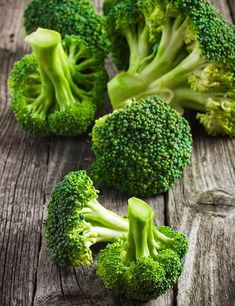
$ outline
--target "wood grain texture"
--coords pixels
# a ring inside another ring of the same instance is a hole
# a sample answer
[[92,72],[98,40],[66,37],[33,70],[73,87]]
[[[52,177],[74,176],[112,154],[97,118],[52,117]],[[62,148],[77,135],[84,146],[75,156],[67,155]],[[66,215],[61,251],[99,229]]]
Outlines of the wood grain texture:
[[[169,224],[189,235],[190,249],[185,262],[185,269],[176,289],[153,301],[142,303],[115,296],[109,290],[105,290],[95,272],[95,264],[91,267],[62,270],[55,266],[49,259],[42,233],[42,221],[46,214],[46,209],[52,187],[69,171],[88,168],[93,158],[88,137],[76,138],[63,138],[57,137],[35,138],[23,131],[16,122],[9,108],[9,100],[7,86],[7,77],[13,63],[29,50],[23,43],[23,34],[22,23],[23,9],[28,1],[24,0],[0,0],[0,130],[0,199],[1,203],[0,260],[0,306],[38,305],[42,306],[99,305],[130,306],[134,305],[159,306],[213,306],[235,306],[235,140],[219,137],[209,138],[197,124],[193,125],[194,146],[191,165],[186,170],[183,177],[167,195],[147,199],[157,213],[157,222],[161,224]],[[127,196],[116,191],[104,189],[101,193],[100,202],[106,207],[125,215],[127,207]],[[233,15],[234,0],[214,0],[216,4],[230,21]],[[95,0],[96,7],[101,11],[101,0]],[[116,72],[108,61],[110,75]]]
[[228,5],[231,12],[232,18],[235,23],[235,0],[227,0]]

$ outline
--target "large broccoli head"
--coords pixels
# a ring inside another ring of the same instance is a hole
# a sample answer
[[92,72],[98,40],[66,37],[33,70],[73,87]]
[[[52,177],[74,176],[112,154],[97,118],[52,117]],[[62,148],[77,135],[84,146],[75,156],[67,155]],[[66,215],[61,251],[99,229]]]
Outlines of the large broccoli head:
[[[175,232],[175,235],[181,236],[182,248],[183,252],[179,255],[170,247],[158,250],[160,241],[155,236],[154,231],[153,218],[154,218],[152,209],[143,201],[135,198],[129,199],[128,211],[129,229],[128,236],[117,239],[113,244],[108,245],[105,249],[101,251],[98,257],[98,262],[97,273],[104,283],[105,287],[117,290],[120,293],[128,297],[143,300],[147,300],[155,298],[164,293],[175,284],[182,271],[183,265],[182,261],[188,247],[187,238],[183,235],[171,229],[172,233]],[[171,239],[168,237],[163,235],[164,239]]]
[[163,98],[157,97],[142,99],[138,102],[131,100],[128,105],[121,109],[105,116],[97,120],[92,132],[92,147],[97,159],[92,166],[91,171],[91,175],[94,180],[105,186],[115,187],[122,191],[127,192],[132,195],[137,195],[146,196],[168,191],[181,175],[189,161],[191,152],[191,144],[192,140],[188,123],[180,114],[169,106]]
[[235,100],[235,27],[224,19],[215,7],[207,0],[159,0],[151,1],[133,0],[113,1],[113,5],[107,0],[106,8],[107,22],[107,27],[112,44],[113,54],[119,66],[127,71],[120,73],[109,82],[108,89],[113,107],[118,108],[127,100],[132,97],[140,98],[146,96],[163,95],[171,105],[182,112],[184,108],[193,109],[202,113],[197,116],[208,132],[213,135],[222,134],[235,136],[234,106]]
[[102,56],[77,36],[68,36],[61,42],[60,34],[54,31],[43,29],[38,29],[37,31],[26,37],[26,41],[33,47],[33,53],[24,57],[15,64],[11,73],[9,80],[9,86],[12,99],[11,107],[15,114],[17,121],[28,131],[34,134],[41,135],[46,135],[52,133],[63,136],[68,135],[78,135],[86,131],[93,121],[97,110],[103,103],[107,77],[104,67],[104,61]]
[[91,179],[87,176],[85,171],[71,172],[65,176],[63,180],[57,184],[52,193],[48,209],[48,216],[44,223],[45,227],[45,236],[51,257],[59,266],[64,267],[86,265],[91,264],[93,260],[90,246],[95,243],[101,241],[112,241],[121,236],[127,234],[128,228],[128,222],[123,218],[104,208],[97,200],[98,192],[93,185]]
[[64,37],[67,35],[78,35],[89,44],[88,45],[93,47],[104,55],[109,51],[109,44],[105,28],[105,18],[97,13],[96,13],[92,4],[92,1],[88,0],[32,0],[26,8],[24,16],[24,24],[27,35],[37,30],[38,27],[46,28],[54,30],[60,33]]

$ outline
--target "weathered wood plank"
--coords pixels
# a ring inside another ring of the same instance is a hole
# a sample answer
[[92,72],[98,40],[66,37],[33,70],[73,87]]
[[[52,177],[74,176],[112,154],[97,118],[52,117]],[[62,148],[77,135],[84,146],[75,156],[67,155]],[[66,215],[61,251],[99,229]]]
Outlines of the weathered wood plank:
[[[232,13],[229,6],[227,1],[225,0],[212,0],[214,1],[210,1],[212,2],[216,5],[223,14],[225,17],[227,19],[231,21],[232,19]],[[230,1],[235,1],[233,0],[227,0]]]
[[184,178],[169,194],[169,223],[189,235],[190,250],[185,260],[185,270],[178,284],[178,294],[177,299],[178,305],[224,305],[229,306],[235,305],[235,195],[235,165],[234,161],[235,151],[235,141],[231,140],[218,138],[212,139],[206,136],[202,137],[194,137],[194,151],[192,157],[192,163],[185,173]]
[[7,50],[11,53],[15,52],[20,56],[20,51],[24,45],[22,44],[24,37],[24,31],[22,26],[23,20],[23,9],[30,0],[0,0],[0,38],[1,36],[0,45],[0,49]]
[[233,0],[227,0],[229,8],[230,9],[233,21],[235,22],[235,1]]
[[26,1],[1,1],[0,6],[0,62],[1,66],[0,83],[0,150],[1,154],[0,165],[0,184],[1,188],[0,195],[1,206],[0,257],[0,305],[31,305],[36,287],[36,275],[41,239],[41,233],[44,199],[44,192],[45,174],[47,171],[47,166],[48,150],[47,146],[48,140],[36,139],[23,132],[21,128],[17,125],[8,105],[7,77],[10,69],[14,61],[22,56],[26,50],[23,46],[22,13]]

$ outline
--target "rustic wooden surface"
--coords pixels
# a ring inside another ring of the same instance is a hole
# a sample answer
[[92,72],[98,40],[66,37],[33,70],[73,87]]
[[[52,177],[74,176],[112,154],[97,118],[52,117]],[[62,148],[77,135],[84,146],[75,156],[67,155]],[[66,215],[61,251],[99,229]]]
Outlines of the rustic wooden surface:
[[[0,0],[0,155],[0,201],[1,205],[0,256],[0,306],[37,305],[41,306],[98,305],[110,305],[121,306],[125,305],[180,306],[235,306],[235,140],[220,137],[212,138],[205,135],[203,131],[196,122],[192,121],[194,144],[192,162],[185,172],[183,177],[168,194],[148,199],[158,216],[157,222],[174,226],[189,236],[190,248],[185,260],[185,271],[174,289],[156,300],[144,304],[115,296],[109,291],[104,289],[96,275],[95,267],[61,270],[49,261],[42,233],[42,223],[52,186],[62,178],[69,171],[88,167],[93,158],[88,138],[62,138],[58,137],[36,138],[23,131],[16,122],[9,108],[9,99],[7,87],[7,77],[13,63],[29,50],[23,43],[22,14],[28,0]],[[100,200],[105,206],[120,213],[126,213],[127,196],[112,190],[103,190]],[[234,17],[235,5],[234,0],[215,0],[217,5],[230,20]],[[102,4],[97,0],[95,5],[100,8]]]

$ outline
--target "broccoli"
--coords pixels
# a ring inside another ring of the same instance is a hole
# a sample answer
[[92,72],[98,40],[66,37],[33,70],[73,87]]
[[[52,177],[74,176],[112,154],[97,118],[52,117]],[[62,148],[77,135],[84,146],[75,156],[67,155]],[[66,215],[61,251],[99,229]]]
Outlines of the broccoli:
[[164,98],[156,97],[147,97],[138,101],[134,99],[128,100],[123,108],[117,110],[112,113],[98,119],[95,124],[92,131],[92,148],[97,158],[91,167],[90,173],[93,180],[104,186],[115,187],[120,190],[136,196],[148,196],[169,190],[180,176],[190,159],[192,139],[188,122],[176,111],[167,104]]
[[107,38],[107,34],[105,28],[105,18],[95,12],[93,5],[91,0],[32,0],[27,7],[24,14],[24,24],[27,35],[37,30],[38,27],[47,28],[59,32],[63,38],[67,35],[79,35],[87,42],[89,46],[95,47],[96,50],[106,55],[109,51],[109,42]]
[[[128,202],[128,212],[129,228],[128,235],[117,239],[114,243],[109,245],[99,253],[98,260],[97,273],[107,288],[118,290],[119,293],[131,298],[142,300],[147,300],[155,298],[164,293],[176,283],[183,269],[183,258],[188,248],[187,238],[183,235],[169,228],[159,236],[159,232],[154,226],[154,216],[152,208],[148,204],[141,200],[136,198],[131,198]],[[169,247],[163,248],[162,243],[163,239]],[[174,237],[177,242],[176,244],[170,244],[166,241],[174,241]],[[171,235],[167,236],[168,232]]]
[[104,15],[107,15],[110,10],[115,5],[120,1],[118,0],[105,0],[103,3],[103,11]]
[[182,113],[185,108],[196,110],[198,113],[197,117],[206,130],[208,134],[213,135],[221,134],[235,136],[235,27],[224,19],[217,9],[207,0],[153,0],[149,1],[137,0],[110,1],[106,0],[105,5],[105,12],[107,16],[107,28],[113,48],[113,54],[119,67],[125,70],[114,77],[108,84],[108,90],[114,110],[120,108],[126,101],[132,97],[139,99],[146,96],[160,95],[165,97],[170,105]]
[[50,202],[48,208],[48,216],[44,223],[45,227],[45,237],[51,253],[51,258],[61,267],[88,265],[92,263],[92,253],[89,247],[97,242],[103,241],[112,242],[118,237],[127,234],[129,225],[127,220],[106,209],[97,201],[98,193],[91,180],[87,175],[85,171],[77,171],[68,173],[61,182],[59,182],[52,192]]
[[78,135],[86,131],[95,118],[96,111],[102,104],[104,100],[104,92],[106,87],[107,75],[104,68],[104,63],[103,56],[98,53],[79,37],[75,36],[67,36],[61,43],[61,37],[59,33],[51,30],[43,29],[39,28],[37,31],[27,36],[25,40],[33,49],[33,53],[26,56],[17,62],[14,66],[9,79],[9,87],[12,98],[11,106],[17,120],[25,129],[33,134],[40,135],[47,135],[52,133],[63,136],[70,135]]

